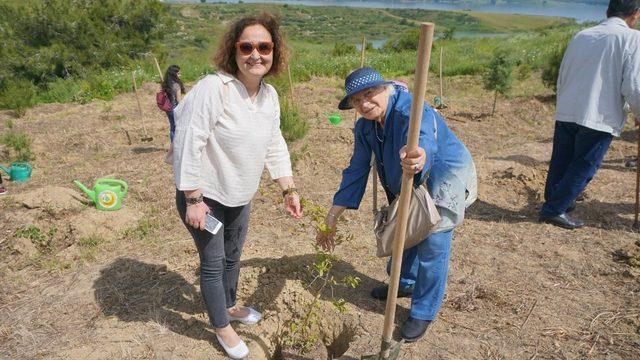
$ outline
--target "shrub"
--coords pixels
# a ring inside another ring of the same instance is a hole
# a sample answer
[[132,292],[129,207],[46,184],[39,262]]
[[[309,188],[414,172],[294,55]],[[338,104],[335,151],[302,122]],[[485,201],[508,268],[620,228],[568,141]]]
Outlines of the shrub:
[[541,77],[543,83],[547,88],[552,89],[554,93],[557,93],[557,81],[562,60],[568,44],[570,37],[565,37],[555,48],[553,52],[550,55],[545,65],[544,65]]
[[527,63],[523,63],[518,66],[516,70],[516,76],[518,80],[523,81],[531,77],[532,70],[531,66]]
[[23,116],[28,108],[35,103],[36,88],[30,81],[21,79],[16,80],[11,80],[6,83],[4,88],[0,93],[0,107],[14,110],[17,117]]
[[483,76],[484,86],[486,90],[491,90],[495,93],[492,111],[491,115],[494,115],[498,94],[508,94],[513,84],[513,70],[515,65],[515,61],[505,49],[498,49],[495,52],[487,70]]
[[348,44],[343,42],[336,42],[332,50],[332,55],[335,56],[341,56],[349,54],[352,54],[356,53],[356,46],[352,44]]
[[290,143],[302,138],[308,133],[309,125],[307,121],[301,117],[298,110],[294,104],[291,104],[290,100],[282,97],[280,99],[281,113],[280,120],[281,122],[280,127],[286,141]]
[[13,161],[30,161],[36,158],[31,149],[31,140],[27,134],[23,132],[19,132],[14,130],[12,121],[7,121],[7,130],[0,139],[0,142],[6,146],[13,153],[11,156]]

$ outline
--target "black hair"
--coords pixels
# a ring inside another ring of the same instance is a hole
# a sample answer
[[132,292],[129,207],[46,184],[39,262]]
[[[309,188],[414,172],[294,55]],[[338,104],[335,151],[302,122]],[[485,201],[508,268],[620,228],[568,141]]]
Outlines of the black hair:
[[607,17],[614,17],[626,18],[634,14],[636,11],[640,10],[640,0],[610,0],[607,11]]
[[168,93],[172,93],[172,84],[175,83],[179,84],[182,94],[185,94],[185,88],[181,80],[178,75],[180,68],[178,65],[172,65],[167,68],[162,86],[163,90]]

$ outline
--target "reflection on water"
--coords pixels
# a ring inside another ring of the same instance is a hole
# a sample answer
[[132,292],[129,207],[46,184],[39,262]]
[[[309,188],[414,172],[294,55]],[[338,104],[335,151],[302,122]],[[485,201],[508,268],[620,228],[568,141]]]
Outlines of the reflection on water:
[[[607,7],[606,5],[598,5],[575,3],[565,3],[548,1],[546,4],[505,4],[489,5],[459,4],[443,3],[424,1],[374,1],[306,0],[241,0],[245,3],[264,3],[293,4],[315,6],[341,6],[358,7],[381,8],[406,8],[440,10],[468,10],[480,12],[506,13],[530,15],[551,16],[573,18],[580,22],[589,21],[599,21],[604,19]],[[201,2],[196,0],[176,1],[179,2]],[[240,0],[229,0],[228,3],[236,3]]]

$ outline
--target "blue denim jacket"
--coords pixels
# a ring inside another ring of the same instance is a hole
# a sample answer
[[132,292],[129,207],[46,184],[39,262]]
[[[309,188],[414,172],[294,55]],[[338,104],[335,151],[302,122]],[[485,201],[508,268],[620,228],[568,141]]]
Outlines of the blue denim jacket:
[[[361,118],[357,121],[354,130],[355,134],[354,149],[349,166],[343,171],[341,184],[333,199],[333,204],[353,209],[358,208],[364,194],[370,169],[372,150],[375,155],[379,178],[390,203],[400,193],[402,178],[402,168],[400,162],[399,152],[407,141],[412,95],[403,91],[397,91],[390,96],[385,119],[384,130],[377,122]],[[414,179],[414,187],[425,181],[443,220],[435,231],[447,231],[459,225],[463,221],[465,208],[477,199],[477,182],[475,168],[471,155],[467,149],[449,128],[438,113],[425,104],[419,138],[419,146],[426,151],[426,165]]]

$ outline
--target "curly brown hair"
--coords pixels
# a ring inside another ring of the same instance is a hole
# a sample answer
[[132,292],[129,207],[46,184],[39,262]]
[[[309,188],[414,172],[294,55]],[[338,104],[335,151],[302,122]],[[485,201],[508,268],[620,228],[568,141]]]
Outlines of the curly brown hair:
[[254,25],[262,25],[270,34],[274,44],[272,65],[267,75],[277,75],[285,68],[287,55],[285,42],[280,32],[280,27],[279,20],[273,15],[269,13],[264,13],[259,16],[250,16],[241,18],[232,23],[223,38],[214,57],[214,63],[219,69],[236,76],[238,71],[238,66],[235,59],[236,53],[236,43],[246,27]]

